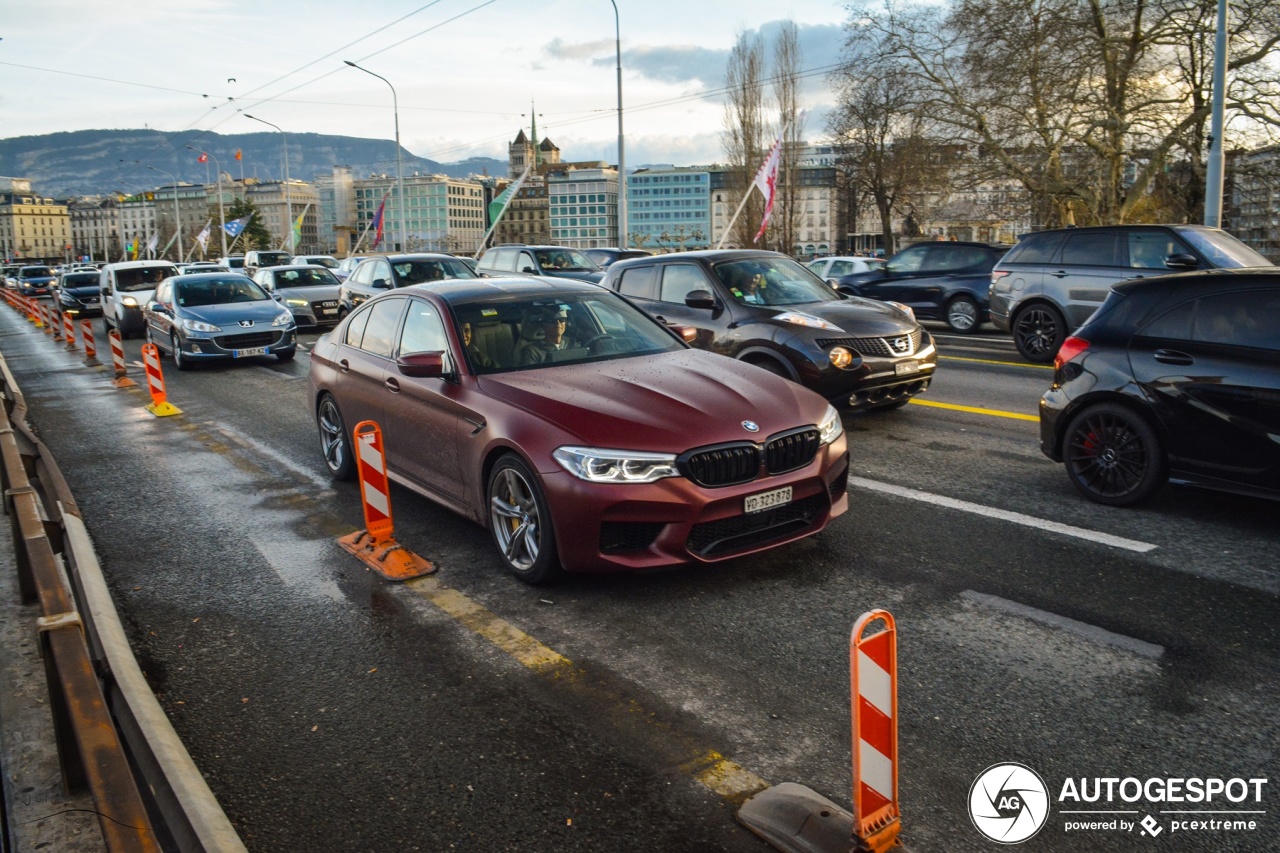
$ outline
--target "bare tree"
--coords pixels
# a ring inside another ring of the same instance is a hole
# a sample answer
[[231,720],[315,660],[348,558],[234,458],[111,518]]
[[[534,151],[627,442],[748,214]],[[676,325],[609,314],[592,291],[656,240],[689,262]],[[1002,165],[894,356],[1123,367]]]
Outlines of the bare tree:
[[724,148],[729,169],[729,195],[735,209],[742,200],[744,193],[748,194],[746,206],[735,224],[734,233],[728,237],[739,246],[750,246],[763,216],[763,201],[759,194],[751,192],[751,182],[765,155],[764,78],[765,52],[762,37],[741,32],[730,54],[726,70],[727,100],[724,117]]
[[799,242],[799,228],[803,204],[799,183],[798,161],[803,152],[803,123],[799,92],[799,82],[802,60],[799,44],[799,30],[794,21],[784,21],[774,48],[772,88],[779,113],[778,137],[783,139],[782,154],[779,175],[779,192],[770,225],[774,238],[772,242],[778,250],[789,254],[795,252]]

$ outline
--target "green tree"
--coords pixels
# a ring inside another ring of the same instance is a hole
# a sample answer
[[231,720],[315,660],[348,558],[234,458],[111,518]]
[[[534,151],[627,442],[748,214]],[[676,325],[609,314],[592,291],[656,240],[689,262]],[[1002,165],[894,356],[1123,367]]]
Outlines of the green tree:
[[[272,237],[262,220],[262,215],[252,201],[239,196],[230,206],[225,208],[226,221],[232,221],[252,215],[245,229],[236,240],[234,246],[229,241],[227,250],[239,253],[247,250],[272,248]],[[213,219],[217,222],[216,207],[212,212]]]

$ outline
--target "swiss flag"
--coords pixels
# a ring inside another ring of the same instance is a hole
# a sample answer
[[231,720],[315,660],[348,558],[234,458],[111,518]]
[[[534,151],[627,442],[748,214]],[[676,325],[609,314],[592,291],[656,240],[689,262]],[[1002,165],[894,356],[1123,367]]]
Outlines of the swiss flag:
[[198,163],[207,163],[209,158],[207,153],[202,152],[198,158]]

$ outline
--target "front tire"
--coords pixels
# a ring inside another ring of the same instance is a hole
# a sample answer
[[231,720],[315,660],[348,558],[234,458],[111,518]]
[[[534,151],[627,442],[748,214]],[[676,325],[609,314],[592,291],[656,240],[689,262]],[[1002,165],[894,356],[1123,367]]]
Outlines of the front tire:
[[332,478],[339,481],[349,481],[355,476],[355,464],[352,454],[350,434],[346,431],[345,423],[335,399],[326,393],[321,399],[317,411],[317,422],[319,430],[322,455]]
[[499,459],[489,475],[488,494],[490,531],[503,563],[512,574],[525,583],[537,585],[549,582],[561,573],[549,507],[536,478],[524,461],[514,454],[508,453]]
[[296,349],[275,353],[276,357],[279,362],[288,362],[293,360],[296,354]]
[[1110,403],[1101,403],[1087,408],[1072,418],[1065,432],[1063,454],[1068,476],[1075,488],[1090,500],[1110,506],[1129,506],[1148,499],[1167,480],[1167,461],[1159,437],[1146,419],[1126,406]]
[[170,341],[172,349],[171,354],[175,367],[180,371],[188,371],[192,369],[193,362],[184,355],[177,335],[173,334]]
[[960,295],[952,299],[946,306],[945,318],[950,329],[958,334],[969,334],[977,330],[981,323],[981,312],[977,303],[968,296]]
[[1015,346],[1020,354],[1026,359],[1034,363],[1051,363],[1066,337],[1066,323],[1060,311],[1050,305],[1040,303],[1031,305],[1019,311],[1013,321],[1012,328]]

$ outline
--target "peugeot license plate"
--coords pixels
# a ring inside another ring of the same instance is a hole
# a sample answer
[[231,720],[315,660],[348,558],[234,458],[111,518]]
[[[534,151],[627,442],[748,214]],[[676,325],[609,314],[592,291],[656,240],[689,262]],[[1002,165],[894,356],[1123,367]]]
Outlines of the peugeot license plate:
[[919,372],[920,368],[920,361],[912,360],[897,362],[894,366],[896,375],[904,375]]
[[258,347],[254,348],[237,350],[232,350],[232,354],[233,358],[239,358],[265,355],[268,351],[268,347]]
[[759,512],[788,503],[792,500],[792,487],[786,487],[745,497],[744,512],[749,513]]

